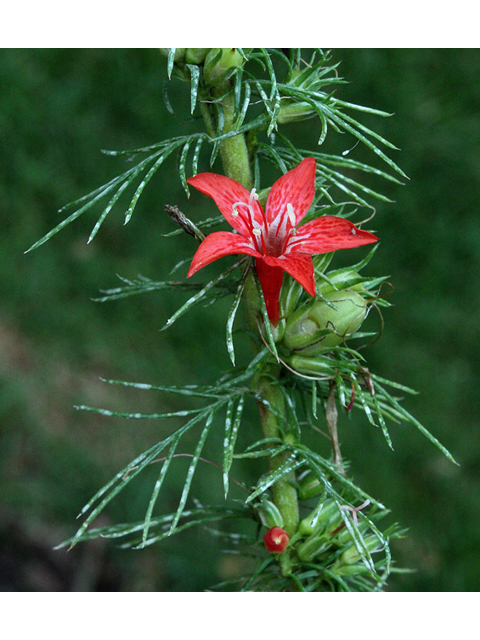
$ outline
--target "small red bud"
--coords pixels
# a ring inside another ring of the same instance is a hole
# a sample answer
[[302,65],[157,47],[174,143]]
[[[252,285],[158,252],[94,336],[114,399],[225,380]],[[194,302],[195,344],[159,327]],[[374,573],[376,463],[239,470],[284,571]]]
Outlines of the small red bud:
[[287,533],[282,528],[278,527],[273,527],[267,531],[264,537],[264,543],[266,548],[270,553],[279,554],[285,551],[288,545],[289,541],[289,537]]

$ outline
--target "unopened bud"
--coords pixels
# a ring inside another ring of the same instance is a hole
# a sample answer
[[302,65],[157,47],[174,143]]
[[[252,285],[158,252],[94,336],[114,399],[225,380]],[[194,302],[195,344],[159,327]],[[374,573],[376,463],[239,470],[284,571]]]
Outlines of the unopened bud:
[[303,120],[315,116],[316,113],[314,108],[310,104],[301,102],[299,103],[295,103],[283,105],[280,109],[278,114],[277,121],[280,124],[284,124]]
[[204,61],[207,54],[210,49],[206,48],[187,48],[185,56],[186,62],[190,64],[200,64]]
[[288,319],[285,331],[284,342],[289,349],[300,353],[304,356],[318,354],[341,343],[346,337],[356,332],[361,325],[367,314],[367,302],[357,291],[350,290],[331,291],[323,295],[324,300],[317,300],[314,304],[298,310]]
[[316,555],[327,549],[331,545],[325,535],[314,534],[309,537],[306,541],[299,545],[297,551],[299,559],[304,562],[308,562],[312,560]]
[[299,480],[298,496],[300,500],[307,500],[311,498],[319,496],[324,490],[325,486],[317,477],[313,472],[309,471]]
[[[175,49],[174,58],[174,62],[177,63],[183,61],[185,57],[185,54],[187,50],[186,48],[177,48]],[[159,48],[160,52],[167,58],[170,52],[170,49],[166,48]]]
[[303,375],[316,378],[324,378],[326,379],[333,378],[337,375],[337,371],[334,369],[335,361],[326,356],[314,355],[310,356],[296,355],[289,356],[283,359],[294,370]]
[[284,552],[287,547],[289,543],[289,537],[285,530],[279,527],[273,527],[267,531],[264,537],[264,544],[266,548],[270,553],[277,554]]
[[[354,544],[353,544],[343,552],[340,557],[340,561],[346,564],[350,565],[356,562],[361,559],[361,555]],[[376,535],[372,535],[367,537],[363,541],[365,546],[369,553],[372,553],[376,551],[380,551],[383,547],[380,545],[379,540]]]
[[240,68],[244,62],[244,57],[236,48],[215,48],[210,50],[206,56],[203,71],[203,78],[206,83],[212,86],[218,85],[229,77],[229,76],[236,68]]
[[330,531],[334,529],[342,520],[342,518],[338,507],[334,500],[328,499],[323,502],[320,512],[316,509],[300,522],[299,531],[304,535],[308,535],[326,533],[330,535]]

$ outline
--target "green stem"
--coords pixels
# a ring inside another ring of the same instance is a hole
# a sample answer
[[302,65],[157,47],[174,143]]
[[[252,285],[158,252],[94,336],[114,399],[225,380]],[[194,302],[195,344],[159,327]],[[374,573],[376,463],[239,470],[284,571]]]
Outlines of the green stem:
[[[280,366],[274,363],[265,366],[254,378],[252,385],[253,390],[268,402],[269,407],[259,402],[261,422],[264,437],[284,441],[290,437],[286,423],[285,400],[279,385]],[[247,143],[244,135],[240,134],[222,141],[219,151],[225,173],[251,191],[253,184]],[[297,531],[299,520],[298,497],[294,484],[295,476],[293,472],[286,477],[276,482],[272,488],[273,500],[282,515],[285,530],[291,536]],[[228,133],[235,130],[234,117],[234,97],[232,85],[227,81],[211,89],[213,97],[221,100],[224,119],[223,133]],[[253,276],[249,275],[245,286],[244,295],[249,329],[254,333],[258,333],[257,319],[262,317],[259,296]],[[282,465],[291,454],[287,451],[269,458],[269,471],[274,471]],[[287,549],[279,558],[281,568],[284,575],[290,574],[290,557]],[[203,105],[203,115],[209,136],[216,130],[207,106]],[[258,351],[258,344],[253,347]]]
[[[253,186],[253,180],[250,166],[248,150],[244,134],[240,134],[226,139],[220,143],[220,155],[223,167],[226,175],[234,179],[250,191]],[[230,133],[235,130],[234,114],[235,110],[233,88],[229,82],[224,82],[214,88],[212,92],[215,98],[220,99],[223,110],[224,121],[223,134]]]
[[[280,366],[274,362],[263,367],[252,380],[252,389],[270,404],[267,408],[263,403],[259,403],[259,408],[264,438],[274,439],[287,442],[291,439],[287,424],[284,397],[279,385]],[[298,502],[297,491],[294,485],[296,475],[292,472],[273,485],[272,490],[273,500],[282,515],[285,529],[290,537],[297,531],[299,520]],[[269,470],[273,472],[285,463],[292,453],[288,450],[269,458]]]

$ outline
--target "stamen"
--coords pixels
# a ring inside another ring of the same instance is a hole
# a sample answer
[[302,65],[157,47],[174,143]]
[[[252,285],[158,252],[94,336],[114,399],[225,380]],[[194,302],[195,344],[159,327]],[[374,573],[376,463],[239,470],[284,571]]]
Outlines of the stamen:
[[262,234],[261,230],[257,228],[254,228],[252,231],[252,233],[256,236],[260,237]]
[[286,207],[287,209],[287,214],[292,226],[295,226],[296,220],[296,219],[293,207],[291,204],[292,203],[287,203]]
[[232,214],[230,214],[234,217],[238,217],[239,214],[237,209],[236,206],[237,205],[234,205],[232,210]]

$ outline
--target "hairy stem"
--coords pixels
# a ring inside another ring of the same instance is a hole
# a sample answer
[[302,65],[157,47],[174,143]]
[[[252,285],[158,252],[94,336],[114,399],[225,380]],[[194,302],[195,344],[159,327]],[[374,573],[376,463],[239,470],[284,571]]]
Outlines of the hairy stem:
[[[226,175],[234,179],[245,187],[250,191],[253,186],[253,180],[250,166],[248,150],[244,134],[240,134],[227,139],[221,142],[220,147],[220,155],[223,167]],[[230,133],[235,130],[234,113],[235,110],[233,88],[230,83],[226,82],[219,85],[212,90],[214,97],[221,99],[221,103],[223,110],[224,121],[223,134]]]

